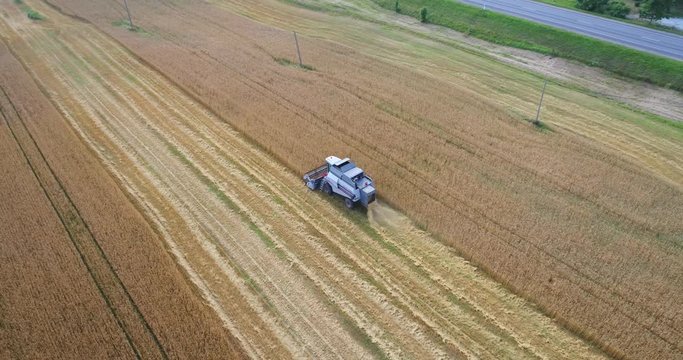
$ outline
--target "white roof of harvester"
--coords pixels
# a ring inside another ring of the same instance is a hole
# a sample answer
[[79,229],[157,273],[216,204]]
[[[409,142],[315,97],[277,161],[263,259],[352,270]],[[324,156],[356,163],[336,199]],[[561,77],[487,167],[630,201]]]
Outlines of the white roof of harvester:
[[[328,156],[326,159],[327,163],[334,166],[340,167],[340,169],[345,170],[344,174],[350,178],[352,178],[357,175],[363,173],[363,170],[357,167],[348,157],[343,159],[339,159],[338,157],[334,156]],[[344,169],[344,165],[348,163],[354,167],[348,169]]]
[[334,156],[329,156],[326,158],[326,162],[332,165],[338,165],[342,163],[350,160],[349,158],[339,159],[338,157]]

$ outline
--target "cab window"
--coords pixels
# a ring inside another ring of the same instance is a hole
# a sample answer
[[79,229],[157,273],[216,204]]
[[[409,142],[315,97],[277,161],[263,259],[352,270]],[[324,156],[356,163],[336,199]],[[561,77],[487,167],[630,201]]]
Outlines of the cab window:
[[334,175],[338,177],[342,177],[342,173],[339,168],[335,166],[332,166],[331,165],[330,170],[332,173]]

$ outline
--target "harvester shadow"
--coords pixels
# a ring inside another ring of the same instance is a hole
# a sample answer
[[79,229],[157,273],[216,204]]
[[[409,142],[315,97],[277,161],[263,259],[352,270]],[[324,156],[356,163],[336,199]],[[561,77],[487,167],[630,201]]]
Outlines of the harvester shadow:
[[357,205],[350,209],[345,206],[343,197],[335,194],[328,195],[320,191],[310,191],[316,193],[315,195],[322,199],[331,206],[341,212],[347,214],[351,220],[355,217],[360,216],[367,220],[368,214],[368,209],[363,206]]

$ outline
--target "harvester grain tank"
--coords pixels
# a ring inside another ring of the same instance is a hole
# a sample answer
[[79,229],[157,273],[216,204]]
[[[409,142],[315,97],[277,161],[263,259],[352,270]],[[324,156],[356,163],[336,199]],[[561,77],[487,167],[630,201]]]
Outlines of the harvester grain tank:
[[358,167],[348,158],[340,159],[334,156],[328,156],[324,165],[322,165],[306,173],[303,178],[307,186],[312,190],[321,190],[325,193],[331,196],[336,194],[344,198],[345,204],[347,208],[353,208],[356,204],[360,204],[367,208],[375,199],[376,190],[372,178],[366,175],[362,169]]

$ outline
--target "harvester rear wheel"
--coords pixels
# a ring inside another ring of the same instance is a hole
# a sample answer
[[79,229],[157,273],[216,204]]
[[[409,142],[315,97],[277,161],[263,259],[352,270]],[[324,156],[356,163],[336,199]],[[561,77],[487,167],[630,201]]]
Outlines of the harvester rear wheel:
[[345,198],[345,204],[348,209],[352,209],[353,208],[355,204],[351,199],[347,198]]

